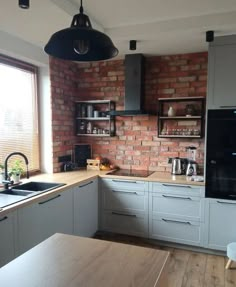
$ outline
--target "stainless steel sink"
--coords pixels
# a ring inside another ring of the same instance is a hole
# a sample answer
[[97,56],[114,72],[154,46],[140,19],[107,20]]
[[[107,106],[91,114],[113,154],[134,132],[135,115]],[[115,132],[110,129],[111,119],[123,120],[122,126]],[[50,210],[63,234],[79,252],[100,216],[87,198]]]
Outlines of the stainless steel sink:
[[27,183],[12,187],[12,188],[0,191],[0,207],[4,207],[15,203],[29,198],[37,195],[59,187],[65,185],[64,183],[39,182],[33,181]]
[[14,191],[22,191],[39,192],[43,192],[51,190],[61,186],[66,185],[62,183],[58,183],[40,182],[33,181],[31,182],[30,182],[16,186],[11,189]]

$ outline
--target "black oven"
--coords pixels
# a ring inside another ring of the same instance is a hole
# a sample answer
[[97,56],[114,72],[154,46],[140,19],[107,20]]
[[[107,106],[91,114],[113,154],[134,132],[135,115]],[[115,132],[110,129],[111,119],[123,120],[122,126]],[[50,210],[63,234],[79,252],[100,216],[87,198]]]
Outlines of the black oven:
[[206,159],[206,197],[227,199],[231,199],[236,200],[236,109],[228,109],[226,110],[208,110],[207,129]]

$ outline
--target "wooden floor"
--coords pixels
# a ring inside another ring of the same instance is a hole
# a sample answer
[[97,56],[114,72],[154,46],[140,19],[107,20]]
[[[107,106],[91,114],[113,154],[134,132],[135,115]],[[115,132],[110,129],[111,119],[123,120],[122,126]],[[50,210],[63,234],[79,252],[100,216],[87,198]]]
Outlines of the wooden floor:
[[225,266],[227,261],[226,257],[214,255],[169,247],[156,245],[146,240],[135,237],[98,232],[95,237],[95,238],[117,242],[159,249],[170,251],[170,259],[168,269],[168,281],[169,287],[236,287],[236,264],[234,263],[231,270],[225,270]]

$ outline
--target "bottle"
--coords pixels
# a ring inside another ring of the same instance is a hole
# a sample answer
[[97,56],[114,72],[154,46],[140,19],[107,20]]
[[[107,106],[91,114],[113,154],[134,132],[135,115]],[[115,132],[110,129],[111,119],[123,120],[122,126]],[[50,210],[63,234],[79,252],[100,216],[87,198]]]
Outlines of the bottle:
[[88,122],[87,125],[87,134],[91,134],[92,132],[92,126],[91,122]]
[[87,105],[87,117],[93,117],[93,106],[91,105]]

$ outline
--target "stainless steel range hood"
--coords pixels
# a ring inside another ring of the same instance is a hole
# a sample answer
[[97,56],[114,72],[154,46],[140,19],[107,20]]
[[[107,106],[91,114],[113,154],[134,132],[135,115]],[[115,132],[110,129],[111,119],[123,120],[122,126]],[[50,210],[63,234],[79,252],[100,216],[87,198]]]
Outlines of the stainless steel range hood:
[[144,55],[140,54],[125,55],[125,96],[124,103],[125,109],[120,111],[119,110],[110,112],[110,115],[119,116],[128,116],[143,115],[147,115],[143,109],[143,102],[144,84],[143,86],[144,80]]

